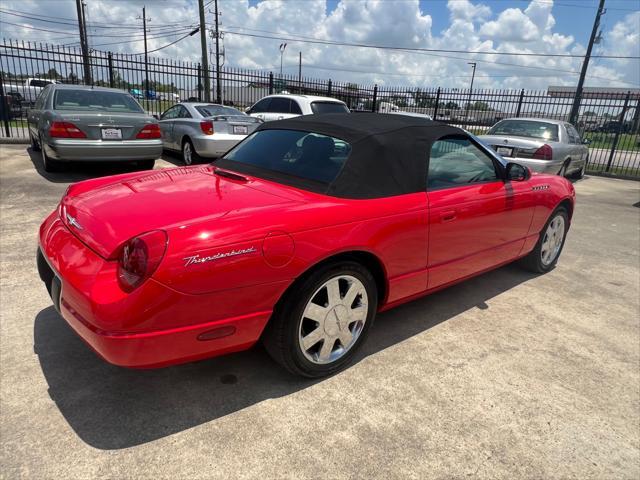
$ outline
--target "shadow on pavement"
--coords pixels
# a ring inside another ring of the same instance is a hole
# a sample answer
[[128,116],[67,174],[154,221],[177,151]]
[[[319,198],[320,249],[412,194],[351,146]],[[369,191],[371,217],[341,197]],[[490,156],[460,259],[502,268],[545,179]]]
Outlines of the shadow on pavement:
[[[260,345],[245,352],[184,365],[155,370],[130,370],[109,365],[95,355],[71,329],[51,306],[36,315],[34,330],[34,349],[49,387],[49,393],[69,424],[83,441],[98,449],[121,449],[152,441],[211,421],[268,399],[281,397],[311,386],[323,380],[306,380],[291,376],[270,359]],[[369,337],[355,358],[356,362],[407,339],[472,308],[488,309],[486,301],[530,279],[534,275],[510,265],[379,315]]]
[[[43,166],[41,152],[36,152],[31,147],[27,147],[27,152],[34,167],[40,176],[50,182],[57,183],[63,183],[76,182],[93,178],[120,174],[139,171],[141,169],[136,162],[98,162],[94,161],[78,162],[69,163],[63,166],[60,172],[45,172]],[[184,166],[180,158],[171,153],[164,152],[159,160],[163,160],[176,166]]]

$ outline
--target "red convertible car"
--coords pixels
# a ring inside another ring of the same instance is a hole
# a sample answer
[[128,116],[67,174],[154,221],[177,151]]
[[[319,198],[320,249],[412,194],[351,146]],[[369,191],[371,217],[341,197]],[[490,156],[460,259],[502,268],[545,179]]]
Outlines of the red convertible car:
[[416,117],[379,114],[326,114],[265,123],[223,157],[208,165],[132,173],[71,184],[56,210],[41,224],[37,267],[57,309],[75,331],[106,361],[122,366],[143,368],[164,366],[247,349],[261,339],[272,357],[293,373],[311,377],[331,374],[347,364],[367,335],[377,313],[517,259],[534,272],[549,272],[558,260],[573,213],[575,194],[572,184],[560,176],[533,174],[525,167],[504,160],[466,131]]

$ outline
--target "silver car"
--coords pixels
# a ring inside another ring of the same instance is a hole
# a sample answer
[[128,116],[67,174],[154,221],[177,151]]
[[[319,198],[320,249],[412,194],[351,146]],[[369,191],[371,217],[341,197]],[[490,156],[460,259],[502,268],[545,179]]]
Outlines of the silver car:
[[580,179],[584,174],[585,168],[588,161],[588,148],[573,125],[563,121],[535,118],[509,118],[500,121],[493,126],[486,134],[478,137],[485,143],[506,159],[529,167],[534,171],[561,175]]
[[189,165],[203,157],[216,158],[221,156],[255,130],[262,120],[253,118],[234,108],[217,104],[184,102],[174,105],[164,112],[160,118],[160,127],[165,149],[182,152],[182,157],[185,164]]
[[157,120],[147,114],[130,94],[117,89],[76,85],[52,84],[44,88],[27,117],[32,150],[42,150],[43,167],[47,172],[58,170],[64,163],[82,160],[99,161],[135,161],[145,169],[153,168],[155,160],[162,155],[162,141]]

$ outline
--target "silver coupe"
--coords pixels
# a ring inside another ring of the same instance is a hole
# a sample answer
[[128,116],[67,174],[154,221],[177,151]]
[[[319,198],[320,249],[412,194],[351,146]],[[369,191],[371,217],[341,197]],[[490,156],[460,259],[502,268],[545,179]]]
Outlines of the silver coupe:
[[221,156],[255,130],[262,120],[251,117],[234,108],[217,104],[184,102],[172,106],[161,115],[159,122],[165,149],[181,152],[183,161],[187,165],[199,161],[201,157],[216,158]]
[[44,88],[37,99],[33,108],[28,113],[28,126],[32,149],[42,151],[43,168],[48,172],[58,170],[62,165],[81,160],[100,161],[136,161],[144,170],[153,168],[155,160],[162,155],[162,143],[158,122],[146,112],[130,94],[116,89],[77,85],[51,84]]
[[509,118],[500,121],[493,126],[486,134],[478,137],[485,143],[506,159],[526,166],[537,172],[551,173],[576,178],[580,178],[584,175],[589,153],[587,145],[581,138],[574,126],[569,123],[557,120],[534,118]]

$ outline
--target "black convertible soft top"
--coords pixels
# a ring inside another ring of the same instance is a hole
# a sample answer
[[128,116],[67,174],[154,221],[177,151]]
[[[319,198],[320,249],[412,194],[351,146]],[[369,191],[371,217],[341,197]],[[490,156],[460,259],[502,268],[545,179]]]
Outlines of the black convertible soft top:
[[325,114],[301,116],[273,122],[267,122],[258,127],[257,131],[275,129],[313,132],[341,139],[349,143],[353,148],[342,169],[333,182],[322,192],[333,196],[349,198],[377,198],[417,192],[425,190],[429,154],[433,142],[445,136],[460,136],[468,139],[467,133],[460,129],[446,124],[417,117],[393,114],[365,113],[354,113],[350,114]]

